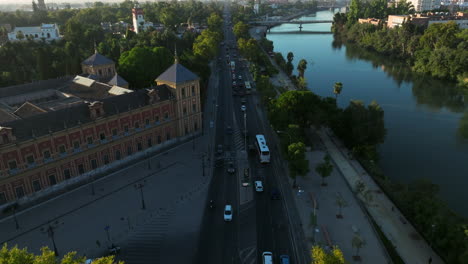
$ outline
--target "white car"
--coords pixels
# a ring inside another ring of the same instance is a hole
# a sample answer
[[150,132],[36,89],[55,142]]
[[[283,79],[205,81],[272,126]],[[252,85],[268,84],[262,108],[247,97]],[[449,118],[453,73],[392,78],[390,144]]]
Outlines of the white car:
[[235,80],[236,79],[236,75],[234,74],[232,74],[232,79]]
[[262,181],[255,181],[255,188],[256,192],[263,192],[263,186]]
[[246,111],[246,106],[244,105],[242,105],[241,108],[242,111]]
[[232,206],[230,205],[226,205],[224,211],[224,221],[232,221]]
[[232,84],[234,86],[236,86],[236,81],[233,81]]
[[242,80],[242,76],[240,74],[238,77],[239,80]]

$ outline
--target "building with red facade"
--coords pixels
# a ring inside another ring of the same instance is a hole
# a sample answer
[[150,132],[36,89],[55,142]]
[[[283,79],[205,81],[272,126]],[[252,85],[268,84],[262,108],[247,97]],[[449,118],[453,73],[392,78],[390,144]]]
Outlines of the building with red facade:
[[[177,61],[158,77],[154,87],[135,91],[81,76],[51,80],[19,86],[0,88],[0,205],[21,199],[26,199],[33,194],[44,192],[51,187],[76,177],[92,173],[95,169],[112,165],[137,153],[150,149],[156,149],[160,144],[175,143],[181,138],[193,136],[201,131],[202,118],[201,114],[199,78],[183,66]],[[108,71],[109,76],[116,73]],[[108,66],[110,61],[105,60]]]

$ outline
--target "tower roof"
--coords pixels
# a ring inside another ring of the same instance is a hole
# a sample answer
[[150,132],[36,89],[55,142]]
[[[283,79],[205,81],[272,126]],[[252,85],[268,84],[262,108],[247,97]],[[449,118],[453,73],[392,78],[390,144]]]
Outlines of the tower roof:
[[82,62],[82,64],[92,66],[106,65],[111,64],[115,64],[115,62],[108,58],[96,52],[97,53],[95,53]]
[[156,81],[165,81],[175,83],[181,83],[194,80],[198,80],[199,78],[198,76],[176,61],[176,63],[175,63],[159,76],[156,79]]
[[117,74],[115,74],[113,78],[109,81],[108,80],[108,84],[113,85],[115,85],[121,87],[128,85],[128,82],[120,76]]

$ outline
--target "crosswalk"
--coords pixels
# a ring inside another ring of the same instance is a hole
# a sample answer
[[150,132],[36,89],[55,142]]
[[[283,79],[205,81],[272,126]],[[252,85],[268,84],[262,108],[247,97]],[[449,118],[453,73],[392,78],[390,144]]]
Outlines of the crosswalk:
[[245,148],[244,136],[238,123],[237,122],[237,118],[236,120],[235,115],[233,112],[233,121],[234,119],[233,126],[233,138],[234,150],[244,150]]
[[139,231],[129,237],[126,244],[122,245],[122,252],[120,259],[127,263],[137,264],[160,263],[161,250],[168,228],[169,220],[175,213],[173,209],[168,209],[168,210],[153,218],[149,219]]

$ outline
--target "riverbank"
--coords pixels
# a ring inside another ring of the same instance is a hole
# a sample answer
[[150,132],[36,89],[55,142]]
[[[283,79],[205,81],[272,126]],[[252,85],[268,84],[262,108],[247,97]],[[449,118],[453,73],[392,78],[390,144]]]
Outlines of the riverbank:
[[[361,167],[356,161],[357,165],[351,166],[352,162],[347,156],[340,156],[338,150],[337,146],[328,141],[327,148],[343,176],[347,181],[352,192],[358,180],[366,183],[366,189],[378,194],[379,198],[379,203],[371,203],[373,204],[364,203],[367,212],[371,215],[373,220],[377,223],[382,231],[393,244],[398,246],[396,250],[406,263],[425,263],[430,257],[434,263],[444,263],[432,250],[426,241],[421,237],[416,230],[402,214],[396,208],[397,213],[391,214],[390,211],[394,213],[396,207],[380,188]],[[279,80],[290,79],[276,64],[272,64],[277,67],[280,77],[275,77],[271,78],[272,84],[281,86],[282,84]],[[250,32],[254,38],[259,39],[263,34],[262,29],[252,29]],[[360,177],[355,166],[359,166],[364,172]],[[319,133],[323,141],[325,142],[327,134]],[[367,175],[367,180],[362,179],[363,175]],[[295,89],[293,85],[288,89]],[[349,153],[348,149],[342,153]],[[359,197],[362,202],[364,197]],[[373,207],[379,208],[378,210]]]

